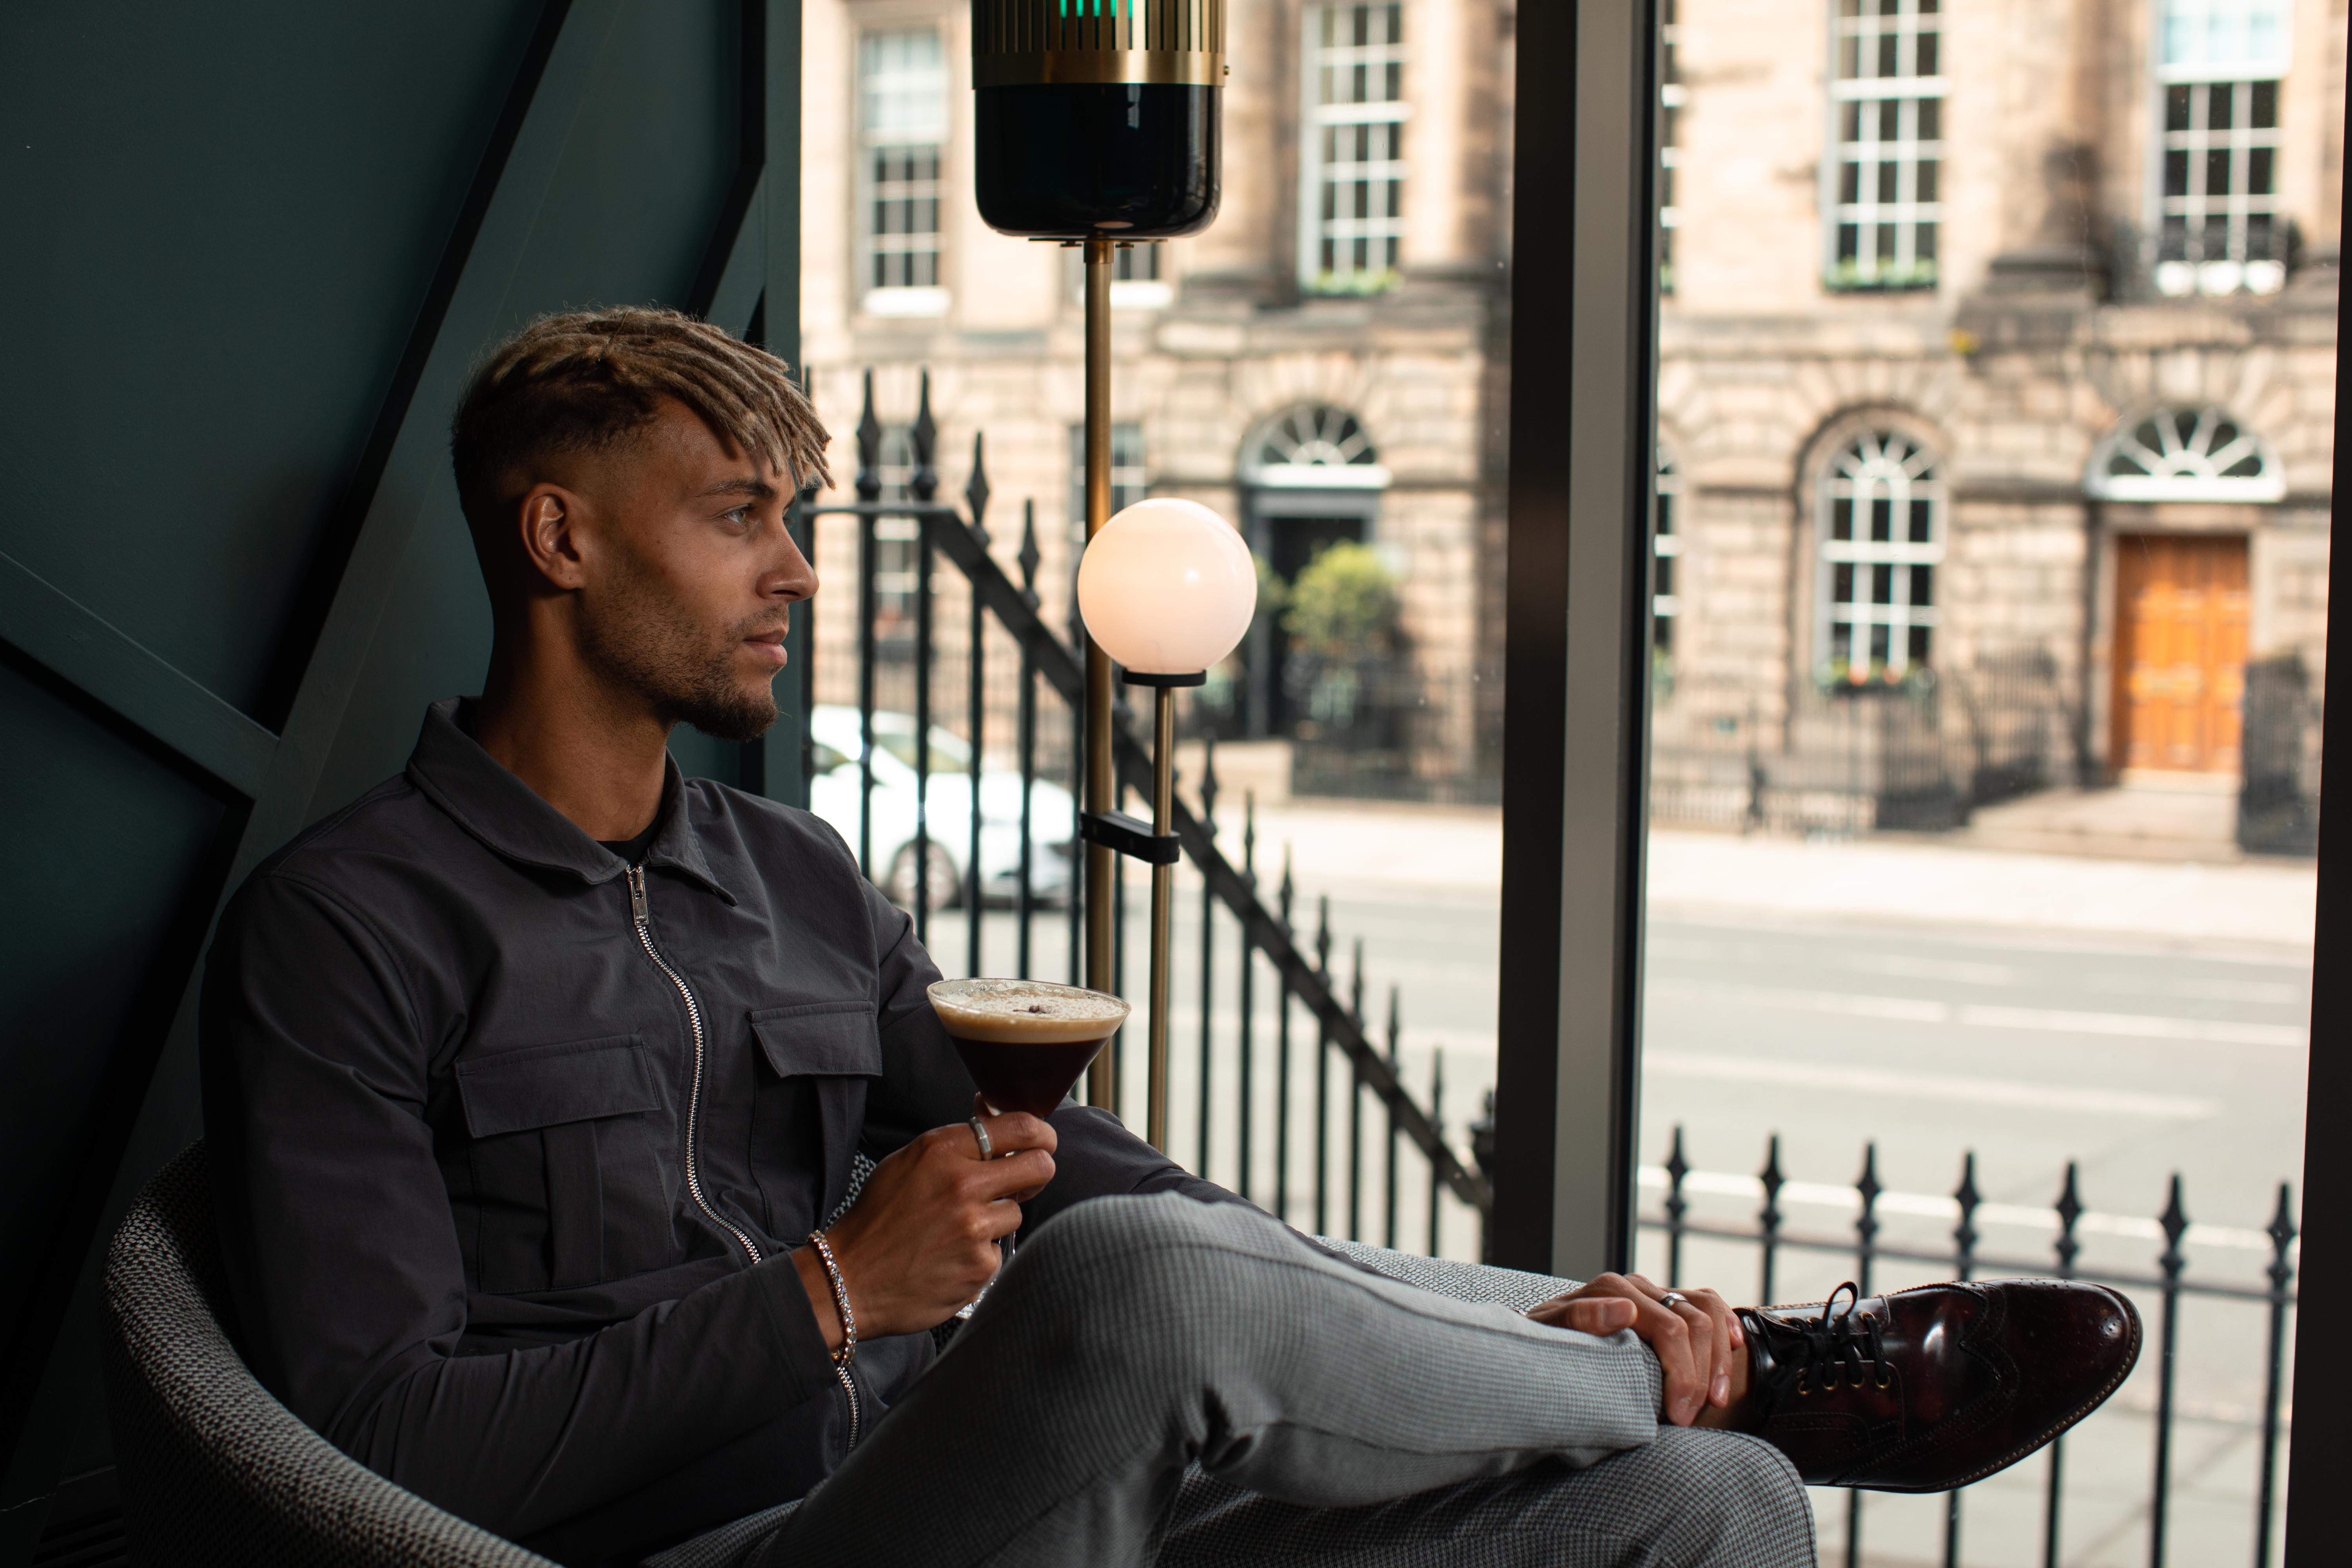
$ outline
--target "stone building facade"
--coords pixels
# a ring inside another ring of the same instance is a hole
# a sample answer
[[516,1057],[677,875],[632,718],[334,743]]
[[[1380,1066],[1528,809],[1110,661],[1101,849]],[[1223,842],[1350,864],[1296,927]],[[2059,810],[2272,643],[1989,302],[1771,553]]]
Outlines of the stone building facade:
[[[1842,681],[1900,679],[1922,662],[1952,678],[2020,652],[2046,659],[2074,758],[2092,782],[2137,772],[2234,773],[2239,670],[2248,659],[2295,654],[2323,679],[2346,16],[2342,0],[1681,0],[1669,31],[1670,284],[1663,318],[1660,429],[1674,525],[1661,640],[1671,646],[1675,697],[1662,710],[1661,740],[1676,738],[1672,704],[1745,698],[1773,742],[1790,744],[1810,697]],[[1894,514],[1871,538],[1870,502]]]
[[[2247,660],[2293,653],[2321,681],[2342,164],[2345,0],[1666,0],[1662,151],[1660,745],[1736,710],[1748,733],[1789,749],[1826,691],[1955,679],[2030,654],[2084,772],[2233,773],[2238,673]],[[1203,236],[1129,253],[1118,290],[1115,406],[1123,490],[1195,497],[1232,518],[1284,574],[1339,537],[1371,544],[1400,582],[1404,638],[1425,710],[1412,767],[1422,774],[1490,775],[1499,731],[1499,669],[1513,5],[1507,0],[1230,0],[1223,213]],[[950,492],[984,430],[999,548],[1011,559],[1023,502],[1036,509],[1048,615],[1059,619],[1076,533],[1073,431],[1081,417],[1081,311],[1072,256],[988,232],[971,204],[968,8],[951,0],[816,0],[806,10],[804,349],[822,410],[845,433],[869,366],[885,422],[911,419],[926,370]],[[820,614],[820,679],[835,699],[853,662],[847,618]],[[850,570],[849,531],[830,529],[821,566]],[[1269,698],[1254,715],[1261,731],[1297,721]]]
[[[1430,766],[1455,771],[1478,746],[1473,694],[1500,655],[1491,578],[1500,563],[1499,316],[1509,127],[1507,11],[1487,0],[1388,0],[1332,5],[1298,0],[1234,0],[1229,8],[1223,211],[1205,234],[1125,253],[1116,288],[1114,407],[1121,501],[1141,492],[1196,498],[1234,521],[1286,578],[1332,540],[1359,539],[1376,550],[1398,584],[1402,637],[1434,722],[1421,731]],[[960,486],[974,433],[984,433],[998,546],[1012,560],[1023,503],[1036,508],[1046,615],[1059,621],[1081,531],[1073,434],[1083,419],[1083,317],[1075,253],[992,234],[971,199],[969,7],[951,0],[820,0],[806,10],[803,348],[846,487],[862,371],[874,368],[877,413],[887,424],[911,420],[926,370],[948,493]],[[1236,721],[1261,733],[1292,728],[1261,649],[1260,672],[1239,677]],[[847,619],[818,611],[820,683],[838,701],[855,657]],[[820,546],[836,578],[856,562],[847,522],[836,519]],[[908,267],[907,229],[928,252]]]

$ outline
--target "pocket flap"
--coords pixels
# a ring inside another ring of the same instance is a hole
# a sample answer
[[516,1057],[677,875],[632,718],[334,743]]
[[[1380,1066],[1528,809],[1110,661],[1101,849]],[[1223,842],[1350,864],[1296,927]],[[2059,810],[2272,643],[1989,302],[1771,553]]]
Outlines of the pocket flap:
[[881,1076],[882,1065],[877,1028],[871,1005],[865,997],[849,1000],[800,1005],[752,1012],[749,1018],[771,1068],[781,1077],[813,1076]]
[[480,1139],[524,1130],[656,1110],[659,1104],[642,1037],[634,1035],[520,1048],[457,1063],[456,1077],[470,1134]]

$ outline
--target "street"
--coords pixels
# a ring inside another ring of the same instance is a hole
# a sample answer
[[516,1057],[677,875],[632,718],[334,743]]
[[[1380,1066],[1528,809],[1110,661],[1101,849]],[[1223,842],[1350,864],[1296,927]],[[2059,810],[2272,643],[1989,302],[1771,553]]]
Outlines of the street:
[[[2053,1205],[2069,1160],[2079,1164],[2081,1273],[2155,1274],[2169,1176],[2181,1175],[2188,1279],[2261,1286],[2279,1184],[2300,1175],[2313,874],[2294,863],[2203,867],[1868,842],[1839,844],[1659,833],[1651,843],[1642,1111],[1643,1214],[1660,1216],[1666,1150],[1682,1128],[1693,1223],[1752,1227],[1768,1137],[1779,1134],[1784,1234],[1851,1246],[1864,1145],[1875,1142],[1880,1245],[1949,1258],[1963,1158],[1972,1151],[1982,1271],[2053,1270]],[[1328,897],[1335,973],[1345,989],[1362,942],[1366,1014],[1378,1037],[1396,988],[1404,1077],[1422,1095],[1442,1054],[1447,1128],[1458,1149],[1494,1076],[1500,834],[1494,812],[1300,805],[1258,816],[1257,868],[1270,896],[1289,848],[1303,943]],[[2182,1310],[2172,1528],[2181,1562],[2236,1557],[2250,1539],[2266,1315],[2258,1303],[2189,1298]],[[2069,1448],[2067,1561],[2103,1564],[2142,1556],[2155,1401],[2154,1354]],[[1171,1024],[1171,1143],[1187,1164],[1198,1163],[1201,1036],[1198,883],[1180,876]],[[1213,977],[1209,1175],[1239,1184],[1235,929],[1221,915]],[[1382,1122],[1367,1110],[1357,1219],[1350,1219],[1345,1079],[1332,1089],[1322,1229],[1386,1239]],[[2023,1562],[2038,1553],[2042,1460],[1969,1492],[1966,1558]],[[1260,966],[1253,1026],[1252,1197],[1273,1206],[1276,1001]],[[1940,1560],[1941,1500],[1877,1498],[1864,1525],[1873,1563]],[[1294,1025],[1289,1218],[1313,1227],[1313,1037]],[[1754,1243],[1687,1240],[1681,1276],[1749,1300],[1761,1288]],[[1856,1272],[1853,1254],[1781,1248],[1773,1298],[1815,1300]],[[1426,1247],[1425,1167],[1412,1152],[1399,1160],[1399,1243]],[[1129,994],[1140,996],[1148,907],[1140,873],[1132,873],[1126,905]],[[1066,977],[1066,923],[1057,910],[1036,922],[1033,963],[1043,977]],[[982,967],[1002,973],[1013,963],[1013,916],[987,916]],[[1443,1250],[1475,1257],[1475,1217],[1450,1198],[1443,1206]],[[1951,1277],[1952,1263],[1882,1259],[1874,1286]],[[1141,1028],[1125,1041],[1122,1111],[1140,1125]],[[965,951],[960,916],[936,916],[932,943],[954,973]],[[1825,1555],[1844,1527],[1843,1500],[1823,1503]],[[1664,1237],[1644,1229],[1640,1263],[1663,1273]],[[2158,1292],[2134,1289],[2153,1336]],[[1238,819],[1223,822],[1228,855],[1241,855]]]

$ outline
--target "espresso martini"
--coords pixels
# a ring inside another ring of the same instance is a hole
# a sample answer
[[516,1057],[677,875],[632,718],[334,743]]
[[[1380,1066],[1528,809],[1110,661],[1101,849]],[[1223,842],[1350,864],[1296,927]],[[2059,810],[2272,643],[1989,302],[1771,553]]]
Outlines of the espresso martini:
[[1050,1114],[1062,1101],[1104,1045],[1126,1021],[1129,1005],[1116,996],[1076,987],[1026,980],[968,979],[940,981],[929,986],[929,998],[990,1109],[994,1112],[1024,1111],[1042,1118]]

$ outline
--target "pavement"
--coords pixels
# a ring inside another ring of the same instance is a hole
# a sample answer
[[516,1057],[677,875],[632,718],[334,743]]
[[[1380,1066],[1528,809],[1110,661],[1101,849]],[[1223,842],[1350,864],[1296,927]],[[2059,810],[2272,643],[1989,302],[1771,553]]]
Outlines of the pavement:
[[[2223,841],[2204,859],[2178,856],[2137,859],[1990,847],[1979,838],[1941,842],[1909,839],[1811,840],[1659,829],[1649,837],[1648,891],[1653,916],[1811,916],[2009,930],[2113,933],[2203,943],[2310,945],[2316,876],[2309,861],[2246,861]],[[1498,810],[1295,802],[1256,814],[1260,879],[1277,879],[1286,850],[1301,886],[1318,891],[1493,894],[1499,889],[1503,835]],[[2123,810],[2125,823],[2145,825],[2152,816],[2137,791],[2105,791],[2086,798]],[[1230,857],[1240,857],[1242,822],[1229,812],[1221,820],[1221,838]],[[2162,795],[2163,805],[2210,803],[2211,796]],[[2069,814],[2080,819],[2082,796],[2067,791]]]

